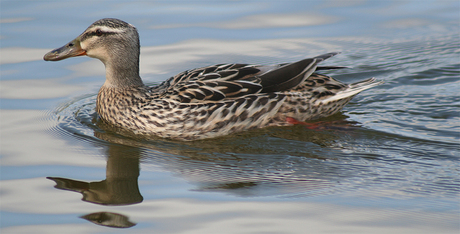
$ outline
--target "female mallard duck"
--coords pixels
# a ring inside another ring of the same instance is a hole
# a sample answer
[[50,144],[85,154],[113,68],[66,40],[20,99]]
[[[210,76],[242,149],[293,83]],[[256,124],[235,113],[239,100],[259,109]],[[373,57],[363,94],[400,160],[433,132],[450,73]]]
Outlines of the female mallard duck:
[[148,87],[144,85],[139,75],[139,64],[140,46],[138,32],[134,26],[118,19],[101,19],[92,24],[77,38],[64,46],[47,53],[43,58],[48,61],[56,61],[77,56],[85,55],[99,59],[104,63],[106,70],[106,81],[98,93],[96,110],[104,121],[140,133],[152,134],[167,138],[186,140],[194,140],[221,136],[254,128],[292,125],[293,119],[302,121],[331,115],[337,112],[358,93],[382,83],[372,78],[348,85],[337,81],[330,77],[315,73],[315,70],[343,68],[341,67],[321,67],[317,64],[339,53],[330,53],[292,63],[266,66],[243,64],[222,64],[185,71],[165,81],[158,86]]

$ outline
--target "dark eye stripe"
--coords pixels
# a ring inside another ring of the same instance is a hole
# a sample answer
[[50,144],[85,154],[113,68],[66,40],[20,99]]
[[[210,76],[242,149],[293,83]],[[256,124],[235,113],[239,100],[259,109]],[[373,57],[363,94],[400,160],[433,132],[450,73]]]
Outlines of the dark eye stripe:
[[115,32],[105,32],[99,29],[98,30],[89,32],[86,33],[81,36],[80,41],[83,41],[90,37],[97,36],[103,36],[113,34],[118,34]]

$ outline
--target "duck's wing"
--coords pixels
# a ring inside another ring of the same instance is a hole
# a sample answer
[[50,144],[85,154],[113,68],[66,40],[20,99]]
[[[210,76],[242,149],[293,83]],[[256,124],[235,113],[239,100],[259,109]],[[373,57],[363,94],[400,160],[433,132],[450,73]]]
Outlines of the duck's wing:
[[263,88],[257,76],[262,71],[255,66],[247,64],[219,64],[212,66],[194,69],[183,72],[165,81],[157,87],[153,91],[164,93],[164,97],[176,100],[184,103],[208,101],[218,101],[227,98],[236,98],[252,94],[260,93]]
[[[158,86],[153,91],[160,92],[169,98],[185,103],[207,101],[218,101],[227,98],[237,98],[252,94],[265,93],[270,93],[289,90],[294,88],[306,80],[314,71],[318,69],[318,63],[339,53],[329,53],[326,54],[292,63],[265,66],[261,65],[241,64],[221,64],[185,71],[169,79]],[[336,69],[344,67],[320,67],[320,69]]]

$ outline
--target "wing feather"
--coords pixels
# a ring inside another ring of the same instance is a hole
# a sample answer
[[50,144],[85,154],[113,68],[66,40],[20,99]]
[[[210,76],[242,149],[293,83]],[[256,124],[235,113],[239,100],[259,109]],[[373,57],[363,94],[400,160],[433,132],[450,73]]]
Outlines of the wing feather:
[[[208,101],[219,101],[227,98],[234,99],[248,95],[262,93],[270,93],[290,90],[306,82],[316,69],[319,63],[339,53],[329,53],[291,63],[265,66],[245,64],[221,64],[185,71],[169,79],[161,84],[157,88],[152,88],[152,92],[161,92],[165,97],[177,100],[184,103]],[[321,69],[337,69],[342,67],[321,67]]]

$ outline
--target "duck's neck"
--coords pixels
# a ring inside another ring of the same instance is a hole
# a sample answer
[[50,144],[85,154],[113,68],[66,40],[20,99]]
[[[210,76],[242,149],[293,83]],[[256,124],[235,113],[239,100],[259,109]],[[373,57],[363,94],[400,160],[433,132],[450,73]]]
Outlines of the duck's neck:
[[109,60],[102,62],[105,64],[106,72],[106,80],[104,86],[112,88],[126,88],[144,85],[139,75],[139,49],[135,50],[136,51],[131,51],[130,55],[125,54],[117,53],[117,51],[113,51],[114,53]]

